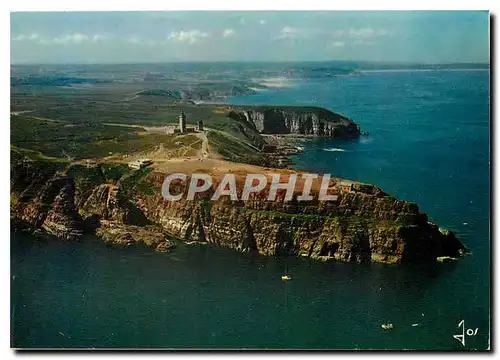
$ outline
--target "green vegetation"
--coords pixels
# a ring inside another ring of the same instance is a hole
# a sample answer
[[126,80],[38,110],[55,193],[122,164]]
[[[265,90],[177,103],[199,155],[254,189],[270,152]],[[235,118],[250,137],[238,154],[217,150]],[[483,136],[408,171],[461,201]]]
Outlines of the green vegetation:
[[326,117],[331,114],[335,114],[328,110],[320,107],[314,106],[290,105],[255,105],[250,106],[246,105],[234,105],[232,108],[242,110],[248,110],[246,111],[252,110],[260,112],[263,112],[271,110],[280,111],[292,111],[296,114],[299,115],[303,114],[316,113],[322,117]]
[[394,229],[398,229],[404,227],[415,225],[413,223],[407,220],[395,220],[375,219],[371,217],[367,216],[355,215],[350,215],[348,216],[340,217],[334,216],[332,220],[340,226],[347,227],[350,225],[353,226],[365,226],[363,225],[372,226],[376,223],[379,228]]
[[168,98],[180,100],[181,99],[181,95],[179,92],[175,91],[159,89],[154,89],[156,90],[145,90],[138,93],[138,95],[162,96]]
[[120,150],[137,148],[134,144],[134,140],[138,137],[132,132],[136,129],[114,126],[108,126],[100,124],[67,124],[36,119],[26,116],[13,116],[11,119],[11,144],[20,147],[39,152],[46,156],[61,158],[74,159],[92,158],[92,157],[109,155]]
[[106,180],[107,181],[116,182],[126,174],[130,172],[130,170],[127,165],[123,164],[108,163],[106,164],[100,164],[101,170]]
[[39,155],[38,153],[15,148],[11,146],[10,157],[11,155],[10,168],[10,177],[11,193],[17,193],[22,195],[18,198],[14,198],[14,203],[23,203],[30,200],[33,197],[37,195],[37,188],[43,186],[58,173],[62,173],[67,165],[67,162],[49,159]]
[[40,172],[51,176],[57,172],[64,170],[68,163],[60,159],[51,159],[39,154],[38,152],[21,149],[11,146],[11,150],[10,154],[11,158],[11,170],[13,165],[16,165],[34,168],[36,169],[37,173]]
[[251,209],[244,207],[240,208],[244,211],[273,216],[284,217],[295,219],[304,220],[306,221],[317,220],[324,217],[323,215],[313,214],[290,213],[287,213],[274,210],[261,210]]
[[66,174],[70,177],[74,179],[77,188],[78,196],[85,199],[89,196],[96,187],[103,183],[105,183],[105,179],[102,172],[101,168],[99,166],[95,166],[87,167],[86,165],[74,164],[66,169]]
[[[202,119],[212,148],[229,160],[262,165],[267,165],[265,158],[260,152],[266,142],[258,131],[241,116],[230,116],[233,109],[247,109],[268,110],[270,106],[230,106],[221,102],[220,104],[196,103],[201,100],[223,100],[225,96],[246,94],[254,91],[249,88],[256,85],[248,74],[237,72],[228,73],[223,69],[209,68],[195,72],[183,67],[168,69],[158,65],[148,65],[147,70],[141,65],[106,66],[96,65],[81,67],[76,65],[69,67],[52,67],[44,69],[42,77],[37,66],[13,67],[11,81],[11,111],[15,113],[11,117],[11,145],[37,152],[41,156],[68,161],[157,150],[160,146],[169,157],[194,156],[202,145],[200,139],[189,135],[181,139],[177,136],[145,131],[144,127],[177,125],[181,110],[186,113],[188,127],[193,127]],[[326,111],[318,108],[304,107],[281,107],[299,112]],[[175,145],[179,141],[183,142],[182,146]]]
[[133,198],[137,194],[154,195],[154,189],[147,180],[146,175],[150,173],[153,170],[150,168],[143,168],[132,172],[127,176],[122,177],[120,181],[120,192],[119,190],[120,199],[128,201]]
[[11,145],[10,149],[11,151],[11,160],[13,161],[34,160],[43,161],[43,160],[47,161],[58,162],[66,164],[68,159],[62,158],[52,157],[46,156],[39,151],[27,149],[15,146],[16,145]]
[[244,142],[238,141],[238,139],[227,135],[221,132],[209,131],[207,133],[207,137],[212,148],[226,159],[237,162],[252,163],[259,163],[263,161],[263,159],[260,153],[256,148],[251,146]]
[[[48,121],[37,119],[27,116],[20,115],[11,117],[11,144],[18,148],[23,148],[39,154],[39,157],[58,159],[75,160],[121,154],[126,154],[149,150],[161,145],[166,149],[174,150],[171,156],[187,156],[194,155],[201,146],[201,140],[194,135],[185,135],[177,136],[158,133],[144,134],[145,130],[137,127],[131,127],[84,123],[78,124],[66,124],[62,122]],[[174,143],[182,141],[184,148],[181,152],[177,151],[180,147]]]

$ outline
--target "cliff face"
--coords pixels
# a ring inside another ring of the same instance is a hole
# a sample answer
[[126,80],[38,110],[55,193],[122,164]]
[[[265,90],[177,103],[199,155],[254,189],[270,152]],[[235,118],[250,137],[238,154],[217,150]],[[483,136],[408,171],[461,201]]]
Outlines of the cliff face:
[[[42,228],[59,237],[75,239],[84,231],[93,231],[106,242],[124,245],[143,242],[159,251],[166,251],[174,246],[165,236],[165,232],[183,241],[198,241],[211,243],[241,251],[255,251],[267,255],[287,255],[308,257],[318,259],[363,262],[402,262],[435,261],[438,256],[458,256],[465,248],[452,232],[442,233],[437,226],[428,222],[425,214],[421,213],[415,204],[399,200],[386,194],[377,187],[356,183],[347,189],[340,181],[331,187],[332,193],[338,195],[337,202],[285,202],[279,199],[272,203],[257,196],[246,202],[235,202],[222,198],[215,203],[206,196],[190,201],[184,200],[173,202],[165,201],[161,196],[160,190],[164,175],[159,173],[150,173],[144,176],[132,193],[121,184],[109,185],[96,174],[93,184],[81,180],[90,178],[100,171],[82,168],[76,179],[55,174],[51,182],[11,208],[12,223],[17,225],[29,223],[32,228]],[[21,199],[18,184],[26,183],[23,171],[14,171],[13,190],[15,197]],[[120,195],[121,190],[129,196],[125,201]],[[77,206],[71,205],[75,197]]]
[[297,108],[289,107],[279,108],[275,107],[269,108],[261,107],[250,109],[238,109],[234,110],[233,117],[238,117],[244,119],[261,133],[266,134],[294,134],[333,138],[354,138],[360,136],[360,130],[359,126],[347,118],[340,115],[321,108]]
[[74,166],[67,171],[30,161],[24,162],[16,161],[15,156],[11,165],[11,230],[26,230],[38,235],[42,229],[46,233],[61,239],[72,241],[80,240],[85,232],[94,234],[101,238],[105,243],[126,246],[143,243],[158,251],[167,251],[175,247],[175,243],[167,238],[165,230],[151,223],[134,203],[119,196],[120,186],[109,183],[99,167]]
[[[19,221],[30,227],[38,229],[44,229],[49,233],[66,240],[74,240],[80,238],[83,232],[83,225],[82,220],[76,210],[74,201],[75,185],[73,179],[64,176],[51,178],[44,186],[42,186],[37,190],[32,189],[36,194],[28,203],[25,207],[19,203],[14,210]],[[36,187],[35,183],[32,187]]]
[[339,184],[331,188],[332,194],[338,194],[337,202],[270,202],[262,198],[254,198],[246,202],[234,202],[227,199],[214,202],[204,198],[194,201],[167,202],[158,195],[140,198],[140,206],[146,216],[162,226],[177,237],[186,241],[205,241],[241,251],[257,251],[261,254],[303,256],[317,259],[365,262],[389,262],[394,263],[424,261],[435,261],[438,256],[456,257],[465,249],[452,232],[442,233],[437,226],[428,222],[426,214],[420,212],[415,204],[399,200],[370,185],[359,186],[347,191]]

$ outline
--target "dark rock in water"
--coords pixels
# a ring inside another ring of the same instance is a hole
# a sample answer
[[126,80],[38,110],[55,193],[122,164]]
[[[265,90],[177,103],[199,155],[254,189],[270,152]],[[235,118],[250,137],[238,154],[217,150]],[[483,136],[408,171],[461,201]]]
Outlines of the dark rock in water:
[[31,235],[38,239],[44,240],[47,239],[48,235],[46,232],[41,229],[36,229],[31,231]]
[[161,252],[167,252],[175,248],[176,246],[175,242],[171,240],[167,239],[165,239],[165,241],[160,243],[156,246],[155,250]]

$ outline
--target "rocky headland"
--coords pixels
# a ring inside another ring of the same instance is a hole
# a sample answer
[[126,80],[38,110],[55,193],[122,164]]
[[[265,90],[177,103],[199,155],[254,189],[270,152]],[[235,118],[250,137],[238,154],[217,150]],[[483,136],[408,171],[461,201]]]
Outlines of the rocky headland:
[[236,120],[245,121],[257,130],[260,134],[290,134],[330,138],[341,138],[346,139],[355,138],[360,135],[360,127],[351,120],[341,115],[322,108],[314,107],[299,107],[289,106],[285,107],[265,106],[259,106],[255,107],[235,107],[228,116]]
[[[396,199],[375,186],[341,179],[331,179],[328,192],[338,196],[336,201],[297,201],[296,193],[291,201],[284,201],[283,196],[272,202],[266,200],[265,191],[245,201],[232,201],[223,196],[219,201],[209,201],[214,187],[194,200],[166,201],[161,195],[161,185],[166,174],[147,168],[131,172],[117,165],[110,171],[110,165],[97,164],[89,165],[58,163],[42,159],[32,160],[24,158],[13,150],[11,165],[11,224],[14,231],[44,232],[69,241],[81,240],[84,233],[94,234],[108,244],[127,246],[143,243],[158,251],[169,251],[175,247],[174,237],[177,241],[210,243],[240,251],[272,255],[302,256],[313,259],[358,262],[385,262],[389,263],[434,262],[440,257],[459,257],[466,249],[452,231],[442,231],[428,220],[427,215],[421,212],[416,204]],[[189,180],[176,184],[177,191],[185,191]],[[108,175],[112,171],[124,173],[119,177]]]

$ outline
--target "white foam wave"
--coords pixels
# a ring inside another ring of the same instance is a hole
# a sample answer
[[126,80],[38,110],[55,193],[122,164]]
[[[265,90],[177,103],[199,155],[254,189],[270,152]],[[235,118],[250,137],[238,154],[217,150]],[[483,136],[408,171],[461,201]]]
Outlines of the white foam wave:
[[324,151],[335,152],[346,152],[346,150],[341,148],[323,148]]

